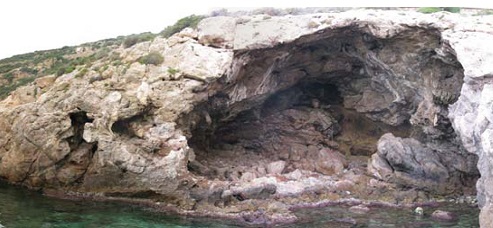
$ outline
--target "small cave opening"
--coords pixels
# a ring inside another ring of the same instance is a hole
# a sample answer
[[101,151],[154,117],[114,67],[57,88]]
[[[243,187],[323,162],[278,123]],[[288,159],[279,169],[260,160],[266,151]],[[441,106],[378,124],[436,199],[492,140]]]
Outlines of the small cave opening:
[[149,117],[153,115],[151,114],[152,107],[145,107],[137,113],[128,117],[119,119],[111,125],[111,131],[122,137],[129,138],[137,137],[141,139],[141,135],[137,132],[142,126],[140,125],[147,125],[151,124]]
[[82,144],[82,143],[86,141],[83,139],[84,127],[85,123],[92,123],[93,121],[94,120],[88,117],[86,112],[82,111],[68,113],[71,120],[71,125],[73,128],[73,136],[69,137],[67,140],[71,149],[74,150]]
[[135,133],[130,126],[131,123],[136,121],[143,118],[141,117],[143,116],[134,116],[129,118],[117,120],[116,122],[112,124],[111,128],[112,132],[116,133],[120,135],[125,135],[131,137],[135,135]]
[[[408,137],[411,131],[411,125],[406,122],[397,126],[391,126],[382,122],[372,120],[362,113],[344,107],[344,98],[341,94],[340,88],[342,81],[334,80],[323,80],[315,78],[301,81],[291,87],[274,93],[257,105],[239,113],[233,118],[223,121],[219,120],[225,112],[212,112],[202,111],[200,119],[192,133],[189,143],[195,154],[195,159],[189,163],[188,168],[191,172],[213,179],[235,181],[250,177],[259,177],[271,174],[280,174],[293,172],[297,169],[317,173],[323,175],[334,175],[351,166],[358,168],[363,172],[366,168],[368,158],[376,151],[377,142],[381,135],[390,132],[397,136]],[[213,98],[208,102],[217,102],[218,98]]]

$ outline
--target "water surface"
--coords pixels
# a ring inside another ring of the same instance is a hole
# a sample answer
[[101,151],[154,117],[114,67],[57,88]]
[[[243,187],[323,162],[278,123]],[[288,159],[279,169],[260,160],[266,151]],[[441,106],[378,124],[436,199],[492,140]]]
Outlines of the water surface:
[[[0,183],[0,224],[8,228],[20,227],[25,228],[37,227],[48,228],[54,227],[63,228],[120,227],[130,228],[145,227],[169,227],[173,228],[196,227],[241,227],[230,221],[200,218],[187,218],[155,212],[138,206],[119,203],[61,200],[43,196],[38,193]],[[435,208],[425,208],[425,216],[415,216],[410,209],[373,208],[368,214],[356,214],[349,212],[347,207],[342,206],[313,209],[301,209],[294,211],[301,220],[296,224],[277,226],[281,227],[333,227],[337,228],[342,227],[417,227],[421,228],[430,227],[478,227],[478,216],[479,212],[478,208],[461,205],[450,204],[440,207],[442,209],[454,212],[460,215],[457,222],[440,222],[432,220],[429,215]]]

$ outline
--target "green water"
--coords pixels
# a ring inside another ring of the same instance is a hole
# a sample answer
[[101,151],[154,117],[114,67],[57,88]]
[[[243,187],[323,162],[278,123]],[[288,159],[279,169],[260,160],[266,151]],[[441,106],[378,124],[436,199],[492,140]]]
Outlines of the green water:
[[[158,213],[141,207],[118,203],[96,202],[61,200],[45,197],[37,193],[17,188],[0,183],[0,225],[9,228],[19,227],[23,228],[40,227],[44,228],[57,227],[75,228],[98,227],[123,227],[128,228],[149,227],[241,227],[232,221],[198,218],[186,218]],[[460,214],[458,221],[450,223],[433,221],[429,216],[425,215],[424,217],[414,216],[410,210],[401,210],[380,208],[371,210],[368,214],[358,214],[350,213],[346,207],[330,207],[315,209],[300,209],[295,212],[300,219],[298,223],[278,227],[333,227],[337,228],[344,227],[417,227],[421,228],[430,227],[479,227],[477,217],[479,212],[477,208],[450,204],[441,208]],[[431,213],[434,209],[425,208],[425,212]]]
[[[434,228],[443,227],[472,228],[479,227],[479,209],[476,207],[454,204],[447,204],[437,207],[424,207],[425,214],[422,216],[415,215],[411,209],[374,208],[365,214],[357,214],[349,212],[347,207],[330,207],[315,209],[304,209],[296,211],[297,216],[301,219],[299,223],[289,227],[335,227],[340,228],[345,227],[378,228],[382,227],[389,228]],[[458,219],[452,222],[438,221],[431,218],[431,213],[438,209],[449,211],[458,215]]]

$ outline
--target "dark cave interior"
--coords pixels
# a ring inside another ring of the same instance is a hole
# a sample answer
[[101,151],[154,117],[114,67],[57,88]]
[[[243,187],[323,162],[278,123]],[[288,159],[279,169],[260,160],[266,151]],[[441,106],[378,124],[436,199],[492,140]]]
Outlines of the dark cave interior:
[[258,177],[264,174],[262,168],[275,161],[281,160],[286,162],[286,169],[282,172],[290,172],[299,169],[312,171],[327,175],[335,173],[331,171],[319,170],[313,162],[318,159],[318,151],[324,148],[329,148],[342,154],[349,160],[356,158],[360,166],[366,166],[366,161],[376,150],[376,145],[379,137],[385,133],[389,132],[402,137],[409,137],[411,130],[410,123],[404,123],[398,126],[391,126],[381,122],[371,120],[362,113],[344,107],[343,100],[336,81],[311,80],[301,82],[289,88],[273,94],[262,103],[250,109],[241,112],[233,119],[221,122],[218,118],[222,113],[202,112],[204,116],[193,131],[189,142],[196,155],[195,160],[189,163],[189,170],[203,176],[227,180],[234,180],[246,172],[256,172]]

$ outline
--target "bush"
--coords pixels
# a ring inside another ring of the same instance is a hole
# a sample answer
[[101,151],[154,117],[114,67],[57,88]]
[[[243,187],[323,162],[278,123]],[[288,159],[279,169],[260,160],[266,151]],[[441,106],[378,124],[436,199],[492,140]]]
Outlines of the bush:
[[425,13],[433,13],[441,11],[442,10],[438,7],[421,7],[423,8],[419,8],[418,11],[418,12]]
[[99,60],[107,57],[109,54],[111,50],[107,47],[103,47],[105,48],[101,48],[96,54],[95,52],[94,58],[97,60]]
[[36,77],[35,76],[31,76],[29,77],[22,78],[13,83],[14,84],[0,86],[0,99],[3,99],[9,95],[10,93],[11,92],[18,88],[18,87],[26,85],[31,82],[35,80]]
[[160,53],[156,52],[152,52],[147,55],[143,56],[138,59],[138,62],[142,64],[147,64],[158,65],[164,62],[164,58]]
[[23,64],[16,63],[14,64],[9,64],[1,65],[0,68],[0,73],[6,73],[12,71],[12,70],[17,68],[21,66]]
[[443,11],[445,11],[453,13],[460,13],[460,8],[458,7],[423,7],[418,9],[418,12],[425,13],[433,13]]
[[12,83],[14,78],[14,77],[13,73],[10,72],[3,75],[4,80],[5,79],[8,80],[9,83]]
[[138,42],[138,37],[134,36],[130,36],[126,38],[125,39],[123,42],[123,47],[126,48],[132,47],[134,45]]
[[65,72],[65,67],[63,67],[59,68],[56,72],[56,76],[60,76],[64,74]]
[[133,35],[128,36],[124,39],[123,44],[124,48],[128,48],[138,43],[153,40],[156,36],[157,35],[149,32],[145,32],[147,33],[144,33]]
[[75,76],[75,78],[81,78],[85,75],[87,74],[88,70],[87,68],[83,68],[82,70],[78,72]]
[[74,71],[75,69],[75,67],[71,65],[67,66],[61,67],[57,70],[56,75],[57,76],[61,76],[61,75],[70,73]]
[[16,87],[14,86],[6,85],[4,86],[0,86],[0,99],[3,99],[9,95],[11,91],[12,92]]
[[174,25],[166,27],[164,30],[159,33],[163,36],[163,37],[168,38],[174,34],[179,32],[185,28],[189,27],[194,28],[196,28],[198,24],[201,20],[205,18],[205,16],[197,15],[190,15],[190,16],[179,19]]
[[171,75],[173,76],[180,71],[176,69],[169,67],[171,68],[168,68],[167,72]]
[[461,8],[457,7],[443,7],[443,10],[448,12],[455,13],[460,13]]
[[35,75],[39,72],[38,71],[37,69],[34,69],[26,67],[21,67],[20,70],[22,72]]

